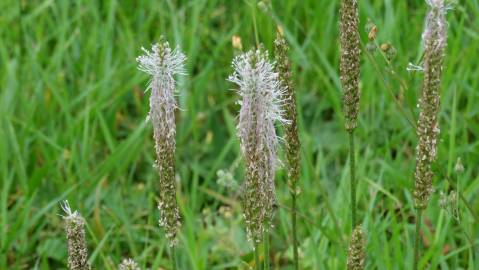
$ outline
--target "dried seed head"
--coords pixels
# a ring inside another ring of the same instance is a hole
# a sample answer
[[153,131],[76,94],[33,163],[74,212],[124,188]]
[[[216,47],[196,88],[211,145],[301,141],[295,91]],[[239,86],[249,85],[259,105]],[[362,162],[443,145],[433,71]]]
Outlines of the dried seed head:
[[145,72],[152,76],[146,90],[151,90],[150,101],[150,109],[148,118],[153,124],[155,147],[157,158],[155,166],[158,170],[159,174],[159,204],[160,216],[159,225],[163,227],[171,245],[175,245],[177,241],[176,236],[181,225],[180,220],[179,210],[176,199],[175,164],[175,136],[176,132],[175,117],[175,111],[177,107],[175,97],[176,83],[174,77],[177,74],[184,74],[184,63],[186,58],[179,48],[172,50],[167,42],[152,45],[152,52],[142,48],[145,54],[137,58],[138,65],[138,69]]
[[123,259],[122,263],[119,266],[119,270],[140,270],[140,268],[136,262],[132,259]]
[[295,187],[295,182],[299,180],[300,174],[300,150],[301,146],[299,140],[297,118],[296,99],[295,90],[293,86],[291,70],[291,65],[288,56],[289,47],[282,33],[278,28],[277,36],[274,43],[275,49],[276,71],[279,75],[279,80],[281,85],[285,91],[283,96],[285,117],[289,122],[284,125],[285,137],[285,148],[287,163],[289,185],[292,192],[296,192]]
[[278,139],[274,125],[275,121],[285,122],[282,109],[282,101],[283,91],[278,81],[278,74],[274,72],[274,64],[270,62],[267,51],[260,49],[248,51],[234,58],[232,65],[234,69],[234,73],[228,79],[239,86],[238,94],[242,97],[239,102],[241,106],[237,130],[246,169],[242,200],[247,230],[248,238],[255,244],[261,241],[265,226],[272,218],[276,201],[275,197],[274,178],[277,161],[277,151]]
[[365,243],[364,235],[360,226],[357,226],[353,231],[349,248],[347,266],[347,270],[363,270],[365,265]]
[[90,270],[91,268],[87,261],[88,257],[88,251],[85,236],[85,229],[84,231],[85,222],[82,216],[76,211],[72,212],[67,200],[61,203],[62,208],[67,215],[63,217],[65,224],[65,229],[68,245],[68,266],[70,270]]
[[423,34],[424,52],[424,62],[423,66],[424,74],[421,97],[419,100],[420,113],[417,127],[418,143],[416,151],[415,190],[414,188],[415,207],[419,209],[426,208],[429,200],[432,189],[432,180],[433,174],[431,166],[436,159],[437,145],[438,136],[440,131],[439,126],[438,119],[440,96],[440,88],[443,65],[444,54],[446,43],[446,28],[444,0],[426,0],[430,6],[430,11],[426,18],[425,29]]
[[345,126],[348,131],[351,131],[357,127],[357,122],[359,111],[359,106],[360,92],[359,87],[360,65],[360,40],[358,27],[359,23],[358,8],[358,4],[357,0],[341,0],[340,19],[340,40],[341,46],[340,69],[340,76],[343,92],[343,108],[345,116]]

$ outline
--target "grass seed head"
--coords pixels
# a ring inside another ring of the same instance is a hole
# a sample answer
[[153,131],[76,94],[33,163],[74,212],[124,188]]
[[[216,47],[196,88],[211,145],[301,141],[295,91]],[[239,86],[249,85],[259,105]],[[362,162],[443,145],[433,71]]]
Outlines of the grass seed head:
[[[288,56],[289,47],[283,35],[282,31],[278,27],[277,36],[274,43],[275,47],[276,73],[277,71],[280,83],[284,90],[283,101],[284,99],[284,116],[288,122],[284,125],[285,137],[285,148],[287,163],[289,184],[290,188],[297,185],[292,185],[300,178],[300,149],[301,147],[298,132],[296,101],[296,96],[292,81],[291,66]],[[296,190],[291,189],[291,192],[296,192]]]
[[428,204],[432,190],[432,163],[436,160],[438,135],[440,131],[438,117],[440,101],[440,88],[447,35],[445,15],[446,9],[444,5],[444,0],[427,0],[430,7],[429,13],[426,18],[425,29],[422,36],[424,45],[424,61],[423,66],[424,76],[421,95],[419,102],[420,113],[417,128],[418,144],[416,150],[415,187],[414,191],[415,207],[419,209],[424,209]]
[[275,196],[274,177],[277,164],[277,151],[278,139],[275,128],[275,121],[285,122],[283,115],[283,103],[282,99],[284,92],[278,80],[278,75],[274,70],[274,63],[270,62],[268,52],[262,49],[257,49],[246,52],[234,58],[232,65],[234,69],[234,73],[228,79],[239,87],[238,92],[242,100],[238,102],[241,106],[237,128],[238,136],[240,140],[242,154],[245,161],[246,170],[245,175],[246,180],[243,188],[242,201],[247,230],[248,238],[255,244],[261,241],[265,226],[272,218],[276,201]]
[[60,204],[62,208],[67,215],[63,217],[65,224],[65,229],[68,245],[68,266],[70,270],[89,270],[92,268],[88,263],[88,252],[84,228],[85,222],[82,216],[76,211],[72,212],[68,203],[68,201],[65,201]]
[[179,48],[171,49],[168,42],[153,45],[151,52],[143,48],[145,54],[137,58],[139,70],[143,71],[150,75],[151,77],[147,90],[151,90],[150,101],[150,109],[148,119],[152,122],[155,142],[155,148],[157,159],[155,165],[159,173],[159,202],[158,207],[160,211],[159,225],[164,228],[167,237],[170,241],[170,245],[175,245],[177,241],[176,236],[181,225],[178,205],[176,199],[175,164],[175,149],[176,145],[175,137],[176,133],[175,116],[175,111],[177,107],[175,98],[176,86],[174,75],[179,74],[184,74],[184,63],[186,58]]
[[360,64],[360,46],[359,27],[358,4],[357,0],[341,0],[340,17],[340,43],[341,47],[340,66],[340,77],[343,93],[343,108],[345,116],[345,126],[348,131],[354,130],[357,126],[359,110],[360,91],[359,88]]
[[363,232],[360,226],[357,226],[353,231],[349,248],[347,266],[347,270],[363,270],[365,266],[365,241]]

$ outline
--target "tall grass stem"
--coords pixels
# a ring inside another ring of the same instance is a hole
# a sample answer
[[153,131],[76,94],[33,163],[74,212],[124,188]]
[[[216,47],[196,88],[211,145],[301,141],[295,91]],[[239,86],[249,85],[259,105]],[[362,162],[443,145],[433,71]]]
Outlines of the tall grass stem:
[[416,214],[416,223],[415,234],[414,253],[414,261],[413,268],[414,270],[418,270],[419,259],[420,243],[420,230],[421,226],[422,216],[423,209],[418,208]]
[[292,223],[293,243],[293,250],[294,268],[295,270],[299,270],[299,262],[298,249],[297,232],[297,228],[296,207],[296,191],[295,193],[296,187],[296,183],[297,182],[293,181],[293,192],[291,192],[292,200],[292,208],[291,215]]
[[256,245],[254,249],[254,253],[255,265],[256,270],[261,270],[261,267],[259,255],[259,245]]
[[265,231],[264,236],[264,270],[269,270],[270,268],[270,262],[269,258],[270,248],[270,239],[269,222],[267,222]]
[[170,251],[170,258],[172,266],[172,268],[173,270],[177,270],[177,265],[176,252],[176,248],[175,246],[171,246]]
[[354,130],[350,130],[349,132],[350,152],[350,174],[351,196],[351,211],[352,225],[352,229],[353,231],[357,223],[356,222],[357,218],[356,217],[356,189],[355,168],[355,149],[354,134]]

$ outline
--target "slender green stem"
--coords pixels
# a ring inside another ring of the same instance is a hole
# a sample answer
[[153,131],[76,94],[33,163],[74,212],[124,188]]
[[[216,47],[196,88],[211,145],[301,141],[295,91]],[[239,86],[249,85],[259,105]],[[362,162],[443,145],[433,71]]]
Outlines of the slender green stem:
[[269,226],[269,222],[266,222],[266,229],[264,233],[264,270],[269,270],[270,268],[269,254],[270,250],[269,248],[270,244]]
[[259,36],[257,27],[256,14],[257,1],[255,0],[253,2],[252,8],[253,20],[253,24],[255,37],[256,45],[259,46]]
[[298,246],[297,235],[297,228],[296,207],[296,181],[292,181],[292,189],[293,189],[291,193],[292,199],[292,208],[291,215],[292,223],[293,243],[293,251],[294,265],[294,269],[297,270],[299,269]]
[[355,168],[355,159],[354,154],[355,150],[354,137],[354,130],[350,130],[352,131],[349,131],[350,153],[350,174],[351,196],[351,209],[352,225],[352,229],[353,231],[357,223],[356,222],[356,189]]
[[256,245],[254,248],[254,252],[255,266],[256,270],[261,270],[261,268],[259,256],[259,245]]
[[172,266],[172,269],[175,270],[177,269],[176,251],[176,250],[175,246],[171,246],[170,251],[170,258]]
[[416,270],[418,269],[419,260],[420,240],[420,232],[422,217],[422,209],[417,209],[416,216],[416,224],[415,235],[414,254],[414,260],[413,269]]

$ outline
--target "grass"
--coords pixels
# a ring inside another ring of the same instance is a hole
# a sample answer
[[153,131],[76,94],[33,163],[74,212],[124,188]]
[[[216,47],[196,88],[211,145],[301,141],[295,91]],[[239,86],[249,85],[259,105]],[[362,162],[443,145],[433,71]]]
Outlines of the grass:
[[[234,165],[239,155],[239,144],[234,132],[238,107],[232,85],[226,81],[233,55],[230,36],[239,34],[246,49],[255,44],[252,9],[245,1],[200,0],[194,1],[142,1],[135,4],[125,1],[7,1],[0,2],[0,59],[0,139],[0,269],[66,269],[66,245],[58,201],[65,199],[86,218],[92,264],[98,269],[115,269],[122,257],[134,257],[142,267],[170,269],[167,243],[158,227],[155,192],[157,175],[152,167],[154,156],[151,128],[144,121],[149,106],[143,91],[147,77],[137,70],[135,60],[141,46],[146,47],[163,35],[174,44],[180,44],[188,57],[187,67],[190,76],[182,78],[177,138],[177,172],[182,185],[179,195],[184,225],[176,255],[179,269],[244,269],[253,265],[254,253],[246,239],[236,191],[218,183],[217,170],[230,171],[235,181],[242,182],[242,167]],[[417,114],[416,102],[422,76],[406,72],[407,62],[417,62],[422,54],[420,39],[426,7],[423,1],[360,1],[361,31],[369,16],[379,26],[378,39],[391,42],[399,52],[392,64],[406,83],[405,89],[386,72],[386,66],[379,55],[374,55],[378,70],[364,54],[362,58],[360,127],[357,131],[356,163],[358,216],[366,235],[367,269],[409,269],[413,257],[414,229],[412,193],[415,137],[414,130],[401,111]],[[298,231],[302,269],[344,269],[349,231],[348,139],[343,127],[338,70],[338,1],[276,1],[272,12],[255,11],[259,39],[271,50],[277,22],[284,25],[286,38],[290,41],[295,83],[298,90],[300,134],[302,142],[302,177],[299,183],[302,192],[298,199]],[[479,252],[478,192],[479,132],[478,88],[479,8],[477,0],[461,1],[448,15],[449,35],[441,103],[441,137],[432,202],[423,214],[423,252],[420,263],[421,269],[477,269]],[[288,191],[283,170],[277,175],[277,191],[280,204],[271,236],[272,269],[292,269],[292,246]],[[438,206],[439,191],[447,191],[452,185],[445,179],[455,179],[463,197],[459,205],[461,217],[458,223]],[[453,170],[456,157],[462,157],[465,173],[457,177]],[[401,110],[385,87],[385,82],[400,100]]]

